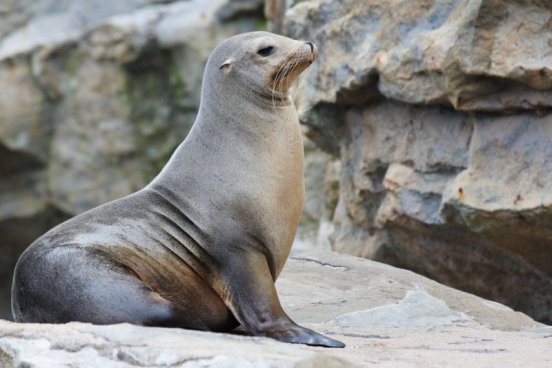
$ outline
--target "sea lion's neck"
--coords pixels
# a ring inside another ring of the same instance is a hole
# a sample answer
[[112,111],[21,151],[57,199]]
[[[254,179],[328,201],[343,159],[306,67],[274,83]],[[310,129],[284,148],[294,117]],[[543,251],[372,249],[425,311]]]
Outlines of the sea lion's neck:
[[[164,169],[154,182],[163,177],[173,182],[181,180],[193,164],[196,154],[206,167],[200,168],[216,175],[218,170],[227,170],[235,166],[242,174],[245,168],[244,161],[253,159],[257,162],[250,169],[256,171],[257,175],[261,174],[261,168],[265,168],[269,171],[278,170],[282,166],[302,169],[303,151],[300,128],[297,113],[293,104],[279,105],[271,105],[270,101],[257,99],[254,92],[232,93],[222,90],[211,90],[209,97],[203,96],[198,115],[192,128],[185,140],[177,149]],[[302,170],[300,174],[302,180]]]
[[[204,98],[200,106],[198,117],[190,134],[192,139],[200,139],[206,144],[213,145],[211,152],[213,154],[221,148],[226,152],[233,151],[241,151],[249,149],[253,151],[271,149],[276,149],[277,145],[296,140],[300,133],[298,117],[294,106],[291,101],[272,100],[265,96],[260,96],[256,90],[243,90],[231,93],[223,90],[211,91],[209,98]],[[220,138],[213,141],[212,136]]]

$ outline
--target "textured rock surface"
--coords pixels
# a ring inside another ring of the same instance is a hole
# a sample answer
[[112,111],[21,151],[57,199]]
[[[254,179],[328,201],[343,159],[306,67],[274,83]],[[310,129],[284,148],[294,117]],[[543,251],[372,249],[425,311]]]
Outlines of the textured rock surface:
[[320,45],[322,63],[318,64],[319,74],[312,78],[318,82],[316,101],[350,103],[368,100],[372,96],[370,92],[413,104],[447,103],[461,110],[479,110],[530,109],[551,106],[552,64],[550,49],[552,5],[542,0],[517,1],[479,0],[432,0],[413,3],[405,0],[391,2],[371,0],[360,3],[353,0],[335,2],[328,0],[313,0],[297,5],[288,17],[288,33],[315,38]]
[[25,325],[0,321],[0,365],[19,367],[79,366],[84,367],[176,366],[181,367],[345,367],[359,366],[402,367],[437,366],[444,367],[493,366],[526,367],[529,361],[532,367],[548,367],[552,362],[549,352],[549,341],[552,331],[549,327],[543,327],[526,316],[501,305],[447,287],[410,272],[359,258],[326,252],[305,253],[289,261],[277,285],[283,304],[295,320],[346,342],[347,348],[337,350],[278,343],[269,339],[235,335],[206,333],[176,329],[146,328],[127,325],[97,326],[74,323],[66,325]]
[[230,35],[263,27],[261,0],[217,0],[203,1],[128,0],[107,2],[103,0],[25,1],[0,0],[0,151],[0,316],[7,316],[8,290],[15,261],[24,248],[48,229],[68,217],[115,198],[121,197],[141,187],[155,175],[187,132],[195,118],[204,63],[213,47]]
[[337,175],[338,170],[335,159],[318,149],[311,140],[305,138],[303,139],[305,150],[305,178],[304,178],[306,190],[305,197],[305,202],[301,219],[292,250],[295,253],[313,249],[324,250],[331,250],[331,245],[325,231],[319,231],[326,227],[332,229],[331,221],[333,208],[335,208],[335,201],[337,197],[332,198],[330,194],[333,188],[331,187],[337,187],[339,179]]
[[322,148],[340,159],[339,199],[333,213],[330,236],[333,249],[372,258],[417,271],[449,285],[507,304],[544,322],[552,322],[552,160],[552,117],[550,113],[552,90],[552,5],[544,1],[443,0],[425,1],[352,1],[313,0],[296,5],[287,14],[287,32],[291,37],[310,39],[319,45],[320,57],[302,88],[310,108],[301,118],[310,129],[309,135]]

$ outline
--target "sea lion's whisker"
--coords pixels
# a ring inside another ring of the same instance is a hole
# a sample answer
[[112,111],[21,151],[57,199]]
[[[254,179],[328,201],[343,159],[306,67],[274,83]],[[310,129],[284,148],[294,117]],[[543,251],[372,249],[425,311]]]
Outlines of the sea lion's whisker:
[[288,63],[284,63],[278,70],[273,80],[273,84],[271,92],[272,96],[272,103],[275,114],[277,114],[275,100],[275,93],[280,91],[281,89],[281,83],[284,79],[287,67],[288,67]]
[[282,69],[283,68],[279,68],[273,79],[273,84],[271,90],[272,104],[274,112],[277,115],[275,99],[275,96],[277,85],[279,74],[281,73]]

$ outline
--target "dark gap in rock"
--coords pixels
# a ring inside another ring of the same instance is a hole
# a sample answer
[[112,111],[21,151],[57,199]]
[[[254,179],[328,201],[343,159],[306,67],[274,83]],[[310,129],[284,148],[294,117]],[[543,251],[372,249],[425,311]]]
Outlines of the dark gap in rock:
[[28,152],[13,150],[0,143],[0,178],[5,179],[9,176],[24,171],[38,169],[44,167],[44,163],[39,158]]
[[0,239],[2,242],[2,254],[0,258],[0,318],[11,320],[10,295],[13,271],[18,258],[29,245],[40,236],[55,226],[71,217],[71,216],[56,208],[49,206],[41,212],[29,217],[23,218],[12,218],[0,222]]

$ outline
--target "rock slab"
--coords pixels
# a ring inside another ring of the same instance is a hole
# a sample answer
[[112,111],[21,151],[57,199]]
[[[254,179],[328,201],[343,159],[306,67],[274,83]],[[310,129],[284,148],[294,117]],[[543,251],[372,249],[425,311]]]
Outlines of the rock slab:
[[295,321],[345,342],[348,346],[343,349],[328,349],[281,343],[269,339],[235,334],[221,334],[166,328],[150,328],[128,325],[97,326],[78,323],[57,325],[19,324],[0,320],[0,367],[7,367],[136,367],[352,367],[356,366],[397,367],[437,366],[444,367],[473,367],[496,366],[521,367],[549,367],[552,363],[549,351],[552,330],[507,307],[442,285],[414,273],[371,261],[330,252],[311,252],[298,255],[289,260],[277,284],[282,303]]

